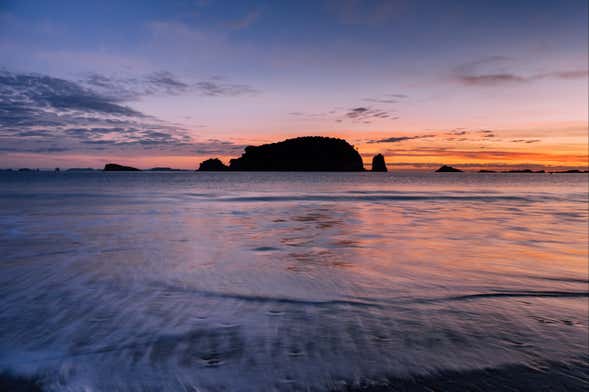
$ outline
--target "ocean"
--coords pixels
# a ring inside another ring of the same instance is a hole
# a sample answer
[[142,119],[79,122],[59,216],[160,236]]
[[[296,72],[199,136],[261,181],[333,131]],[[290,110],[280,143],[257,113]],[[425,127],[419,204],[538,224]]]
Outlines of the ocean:
[[589,385],[588,175],[584,174],[376,173],[204,173],[0,172],[0,373],[6,386],[53,391],[323,391],[448,390],[586,390]]

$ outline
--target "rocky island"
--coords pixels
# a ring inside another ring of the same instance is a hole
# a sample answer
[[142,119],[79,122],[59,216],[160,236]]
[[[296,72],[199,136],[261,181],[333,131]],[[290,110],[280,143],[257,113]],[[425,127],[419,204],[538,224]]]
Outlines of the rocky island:
[[436,170],[435,172],[464,172],[461,170],[450,166],[444,165],[443,166]]
[[220,159],[216,158],[212,158],[204,161],[200,164],[198,171],[225,171],[229,170],[229,167],[224,164]]
[[133,167],[120,165],[112,163],[107,163],[104,167],[103,171],[139,171],[141,170]]
[[345,140],[331,137],[308,136],[289,139],[275,143],[246,147],[241,157],[231,160],[228,167],[224,165],[217,159],[210,159],[202,162],[199,170],[205,170],[260,171],[364,171],[362,158],[356,149]]

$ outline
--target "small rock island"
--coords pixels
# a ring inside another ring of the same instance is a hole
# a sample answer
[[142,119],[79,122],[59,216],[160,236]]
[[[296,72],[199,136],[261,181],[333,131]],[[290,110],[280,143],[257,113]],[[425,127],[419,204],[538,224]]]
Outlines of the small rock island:
[[443,165],[443,166],[436,170],[435,172],[463,172],[462,170],[455,168],[451,166]]
[[382,154],[378,154],[373,157],[372,162],[372,167],[371,171],[374,172],[385,172],[389,171],[387,169],[385,160],[383,155]]
[[224,164],[220,159],[216,158],[212,158],[204,161],[200,164],[198,171],[224,171],[229,170],[229,167]]
[[[289,139],[275,143],[246,147],[244,153],[238,158],[230,160],[228,170],[237,171],[331,171],[335,172],[354,171],[364,171],[362,158],[356,149],[345,140],[331,137],[308,136]],[[214,170],[218,171],[227,170],[226,166],[216,158],[202,162],[199,170]]]
[[140,171],[140,169],[128,166],[125,166],[113,163],[109,163],[104,166],[103,172],[104,171]]

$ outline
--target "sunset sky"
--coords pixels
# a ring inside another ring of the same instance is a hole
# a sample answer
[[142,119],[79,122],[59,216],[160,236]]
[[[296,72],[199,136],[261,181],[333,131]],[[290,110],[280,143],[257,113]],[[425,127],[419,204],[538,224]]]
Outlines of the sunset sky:
[[343,137],[358,148],[368,165],[373,154],[381,152],[392,170],[427,170],[445,163],[465,168],[587,168],[588,159],[588,0],[505,0],[273,1],[50,1],[0,0],[0,168],[101,167],[109,161],[145,168],[163,166],[192,169],[209,156],[226,160],[240,155],[245,145],[277,141],[289,137],[316,135]]

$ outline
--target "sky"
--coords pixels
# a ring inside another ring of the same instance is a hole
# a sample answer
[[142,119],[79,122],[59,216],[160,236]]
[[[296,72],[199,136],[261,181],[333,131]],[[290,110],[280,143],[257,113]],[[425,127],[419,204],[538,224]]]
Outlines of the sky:
[[344,138],[357,148],[368,166],[374,154],[382,152],[391,170],[430,170],[445,163],[473,171],[482,168],[587,169],[588,161],[588,0],[493,0],[362,0],[232,1],[210,0],[124,1],[60,1],[0,0],[0,168],[100,167],[112,161],[144,168],[164,166],[194,170],[202,160],[216,156],[225,161],[240,155],[245,147],[309,134]]

